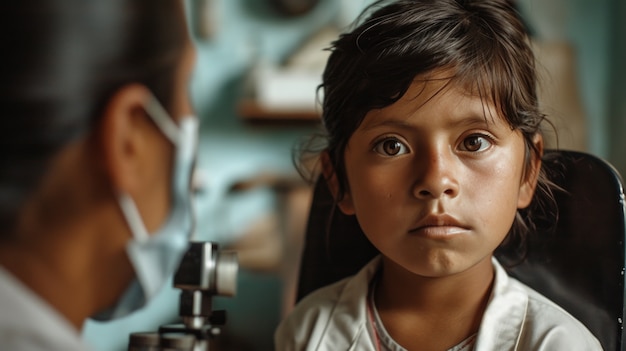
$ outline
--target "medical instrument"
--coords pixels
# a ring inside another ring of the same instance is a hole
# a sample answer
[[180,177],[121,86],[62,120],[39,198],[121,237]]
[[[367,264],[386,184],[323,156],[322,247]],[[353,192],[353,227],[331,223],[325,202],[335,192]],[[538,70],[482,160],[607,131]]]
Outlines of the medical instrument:
[[138,332],[130,335],[128,351],[209,351],[210,340],[219,334],[219,326],[224,324],[226,319],[226,311],[212,311],[212,296],[234,296],[236,292],[236,284],[238,269],[236,252],[220,251],[217,243],[209,242],[191,242],[189,247],[181,261],[173,280],[173,286],[181,291],[179,303],[179,314],[183,323],[165,325],[161,326],[157,332]]

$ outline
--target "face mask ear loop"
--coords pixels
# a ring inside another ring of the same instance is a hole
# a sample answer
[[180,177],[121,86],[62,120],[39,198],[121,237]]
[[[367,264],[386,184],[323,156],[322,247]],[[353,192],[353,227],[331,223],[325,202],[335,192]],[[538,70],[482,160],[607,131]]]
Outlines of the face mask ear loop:
[[201,240],[198,236],[197,229],[197,216],[196,207],[197,193],[198,189],[196,189],[194,183],[197,182],[193,179],[198,176],[195,171],[197,162],[194,160],[193,170],[191,178],[192,178],[191,182],[192,186],[191,191],[191,197],[189,200],[190,206],[191,226],[191,230],[189,239],[192,242]]
[[[198,180],[193,178],[198,177],[197,168],[197,159],[195,156],[192,166],[192,170],[190,178],[191,190],[190,204],[191,214],[191,228],[190,241],[199,241],[200,239],[197,232],[197,215],[196,208],[197,192],[200,190],[196,188],[196,184],[198,184]],[[198,140],[196,139],[193,146],[194,148],[193,154],[197,156],[198,144]]]
[[179,145],[180,141],[180,135],[179,128],[175,122],[170,118],[168,113],[154,96],[151,96],[145,106],[146,111],[150,117],[156,124],[166,137],[175,145]]
[[120,206],[123,214],[134,238],[138,242],[144,242],[149,239],[149,235],[147,230],[145,227],[138,210],[133,200],[129,195],[121,192],[118,196]]
[[199,122],[197,118],[192,115],[188,115],[181,119],[180,132],[181,138],[185,138],[185,142],[181,141],[180,147],[190,148],[183,151],[183,154],[189,155],[193,155],[193,159],[188,181],[190,186],[189,192],[190,192],[189,204],[191,220],[191,225],[189,239],[191,241],[199,240],[196,228],[196,197],[198,189],[195,187],[199,180],[195,179],[198,176],[196,171],[198,143],[199,143],[198,136]]

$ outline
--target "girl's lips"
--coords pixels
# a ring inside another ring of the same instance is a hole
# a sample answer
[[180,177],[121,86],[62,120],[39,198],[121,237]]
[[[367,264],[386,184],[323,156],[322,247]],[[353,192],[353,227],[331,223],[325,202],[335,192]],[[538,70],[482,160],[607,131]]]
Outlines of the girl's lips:
[[453,235],[468,231],[469,227],[463,224],[455,218],[446,214],[440,215],[428,215],[418,222],[417,226],[408,232],[412,234],[418,234],[428,236],[433,236],[437,237]]
[[420,235],[432,237],[444,237],[462,233],[467,231],[467,229],[455,226],[424,226],[410,231],[411,234],[415,234]]

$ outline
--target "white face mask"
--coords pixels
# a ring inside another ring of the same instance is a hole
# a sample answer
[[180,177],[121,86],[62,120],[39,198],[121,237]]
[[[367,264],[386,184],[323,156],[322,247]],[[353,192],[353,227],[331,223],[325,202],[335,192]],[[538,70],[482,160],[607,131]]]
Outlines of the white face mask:
[[192,197],[191,180],[196,158],[198,131],[198,120],[193,117],[184,117],[177,126],[156,98],[152,97],[145,107],[147,112],[161,131],[175,145],[175,156],[173,164],[171,191],[172,201],[169,217],[161,228],[155,233],[149,234],[133,200],[127,193],[118,194],[118,200],[133,237],[127,245],[127,254],[134,269],[136,277],[115,305],[92,318],[99,320],[110,320],[123,317],[141,308],[159,292],[175,271],[188,246],[194,224],[192,205]]

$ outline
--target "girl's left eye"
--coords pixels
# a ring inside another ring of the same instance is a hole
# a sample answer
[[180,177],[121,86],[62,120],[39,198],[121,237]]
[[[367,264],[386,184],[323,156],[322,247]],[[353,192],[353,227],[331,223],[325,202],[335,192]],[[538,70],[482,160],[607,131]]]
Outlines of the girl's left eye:
[[402,142],[395,138],[387,138],[377,143],[374,147],[374,151],[384,156],[395,156],[408,153],[408,147]]
[[462,141],[461,148],[463,151],[476,152],[484,151],[492,145],[490,138],[484,135],[472,135],[467,137]]

